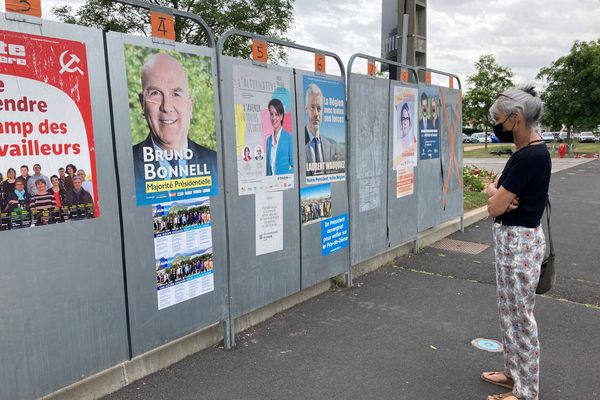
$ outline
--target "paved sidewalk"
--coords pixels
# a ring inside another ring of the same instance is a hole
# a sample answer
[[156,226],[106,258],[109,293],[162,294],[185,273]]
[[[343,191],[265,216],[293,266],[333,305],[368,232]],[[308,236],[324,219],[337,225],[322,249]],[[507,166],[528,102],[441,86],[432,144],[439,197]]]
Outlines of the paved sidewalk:
[[[463,165],[474,165],[497,173],[501,173],[508,159],[508,157],[498,157],[494,158],[463,158]],[[579,158],[552,158],[552,173],[584,164],[593,161],[593,159]]]
[[[395,263],[356,279],[354,288],[328,292],[279,314],[267,321],[237,336],[237,348],[230,351],[215,347],[195,354],[168,368],[136,382],[104,399],[108,400],[129,399],[405,399],[429,400],[446,399],[485,399],[486,395],[506,391],[479,380],[480,371],[502,368],[501,354],[478,350],[469,343],[476,338],[498,339],[499,331],[493,276],[493,258],[490,248],[476,255],[428,247],[418,254],[401,257]],[[552,178],[553,226],[557,250],[558,279],[556,288],[546,296],[537,297],[536,309],[541,341],[541,400],[579,400],[600,399],[600,340],[600,260],[598,249],[600,230],[600,161],[596,160],[555,174]],[[453,235],[454,239],[485,244],[491,243],[490,222],[485,220]]]

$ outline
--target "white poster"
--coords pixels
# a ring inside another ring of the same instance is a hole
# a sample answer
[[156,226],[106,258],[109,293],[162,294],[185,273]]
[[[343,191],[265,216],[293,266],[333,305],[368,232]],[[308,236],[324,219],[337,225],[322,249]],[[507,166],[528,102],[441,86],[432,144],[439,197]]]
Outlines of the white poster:
[[283,250],[283,191],[265,193],[257,192],[255,199],[256,233],[256,256],[260,255]]
[[236,132],[236,146],[238,173],[238,195],[246,195],[264,191],[286,190],[294,187],[294,131],[293,124],[294,118],[291,101],[290,86],[291,77],[288,72],[272,71],[254,67],[234,66],[233,71],[234,109]]
[[171,306],[214,290],[214,280],[212,246],[211,219],[209,197],[203,197],[153,205],[154,242],[155,250],[158,310]]
[[380,187],[378,183],[377,177],[372,177],[374,178],[359,179],[359,189],[358,193],[359,197],[359,212],[364,212],[378,208],[380,205]]

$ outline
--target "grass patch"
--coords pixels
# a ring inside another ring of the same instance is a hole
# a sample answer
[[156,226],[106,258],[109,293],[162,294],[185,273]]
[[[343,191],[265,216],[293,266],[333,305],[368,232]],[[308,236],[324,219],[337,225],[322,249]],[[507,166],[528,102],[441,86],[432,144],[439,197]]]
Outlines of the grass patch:
[[[508,158],[508,155],[496,155],[491,153],[491,151],[497,151],[500,149],[511,149],[515,151],[514,145],[499,144],[489,145],[487,151],[484,147],[472,149],[474,147],[483,146],[480,144],[465,144],[464,147],[463,157],[468,158]],[[600,153],[600,142],[594,143],[579,143],[573,140],[574,150],[574,154],[595,154]],[[561,143],[550,143],[546,145],[551,155],[558,156],[558,150]]]
[[574,143],[574,152],[577,154],[582,154],[599,153],[600,151],[600,142],[596,142],[598,143]]
[[464,208],[465,212],[468,211],[479,208],[487,204],[487,196],[485,192],[464,191]]
[[497,145],[492,145],[494,146],[489,145],[487,150],[483,147],[475,149],[470,149],[466,146],[464,149],[463,157],[468,158],[508,158],[510,155],[496,155],[491,153],[491,151],[496,151],[501,150],[512,149],[512,151],[515,151],[515,147],[511,145]]

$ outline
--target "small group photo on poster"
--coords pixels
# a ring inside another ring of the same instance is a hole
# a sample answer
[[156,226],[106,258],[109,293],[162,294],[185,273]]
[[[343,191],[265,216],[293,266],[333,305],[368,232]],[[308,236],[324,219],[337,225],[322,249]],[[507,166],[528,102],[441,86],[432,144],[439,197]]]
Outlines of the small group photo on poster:
[[154,204],[152,208],[158,305],[159,310],[193,298],[214,290],[214,283],[211,220],[210,201],[208,197],[193,199],[187,199],[171,202]]
[[396,172],[396,198],[414,194],[414,169],[417,165],[417,125],[415,117],[417,105],[417,96],[418,92],[416,88],[398,86],[393,87],[393,168]]
[[345,161],[346,155],[345,90],[343,81],[328,80],[324,78],[305,75],[303,79],[304,107],[304,144],[306,184],[316,184],[328,182],[341,181],[345,180]]
[[320,185],[310,186],[300,189],[301,200],[300,207],[302,225],[305,225],[315,223],[331,217],[332,213],[332,207],[331,184],[322,184]]
[[218,192],[218,184],[213,69],[211,57],[155,49],[141,46],[124,45],[130,114],[133,165],[137,206],[148,205],[159,202],[178,200],[204,196],[215,196]]
[[[0,30],[0,43],[10,43],[11,51],[18,55],[11,63],[0,62],[0,229],[5,231],[99,217],[95,151],[89,78],[85,43]],[[67,69],[53,54],[60,54],[73,60]]]
[[238,178],[238,195],[247,195],[268,191],[289,189],[294,187],[294,152],[293,125],[294,117],[292,110],[289,73],[238,66],[234,66],[233,72],[235,125]]

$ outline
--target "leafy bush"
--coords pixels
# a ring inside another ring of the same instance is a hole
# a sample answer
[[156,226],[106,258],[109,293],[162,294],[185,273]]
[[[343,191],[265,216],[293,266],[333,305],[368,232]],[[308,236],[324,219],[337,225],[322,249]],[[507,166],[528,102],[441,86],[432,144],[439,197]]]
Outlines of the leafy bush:
[[485,186],[481,176],[481,170],[471,166],[464,166],[463,171],[464,191],[476,192],[480,192],[484,190]]

